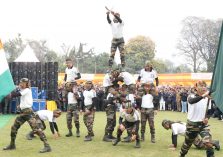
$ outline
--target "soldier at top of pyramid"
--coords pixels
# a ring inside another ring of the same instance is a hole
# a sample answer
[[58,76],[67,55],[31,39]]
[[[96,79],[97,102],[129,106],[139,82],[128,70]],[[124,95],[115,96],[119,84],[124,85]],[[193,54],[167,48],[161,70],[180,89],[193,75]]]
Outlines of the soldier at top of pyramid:
[[[124,46],[123,29],[124,23],[120,16],[120,14],[110,10],[106,7],[107,11],[107,20],[111,27],[112,33],[112,37],[111,48],[111,52],[109,60],[109,67],[111,68],[113,64],[114,60],[114,58],[117,48],[119,49],[120,54],[121,64],[124,69],[125,65],[125,51]],[[110,14],[114,15],[113,16],[113,20],[110,19]]]

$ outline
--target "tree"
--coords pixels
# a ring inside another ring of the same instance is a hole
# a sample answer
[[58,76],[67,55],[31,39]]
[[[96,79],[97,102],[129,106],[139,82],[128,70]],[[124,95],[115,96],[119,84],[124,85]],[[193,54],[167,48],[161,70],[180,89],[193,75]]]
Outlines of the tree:
[[17,34],[19,35],[14,39],[11,39],[7,41],[3,44],[4,46],[4,50],[6,54],[8,62],[13,62],[22,52],[26,46],[24,43],[23,38],[22,40],[21,34]]
[[137,36],[131,39],[130,39],[126,45],[126,70],[130,71],[130,72],[134,73],[137,71],[138,71],[144,66],[145,62],[149,60],[150,61],[154,58],[155,54],[155,44],[149,37],[141,36]]
[[74,45],[72,48],[71,48],[63,43],[61,47],[63,51],[63,55],[61,56],[63,59],[62,63],[64,63],[66,58],[71,58],[73,61],[75,65],[75,62],[77,67],[81,73],[85,73],[90,71],[91,72],[95,72],[93,71],[94,67],[94,64],[91,64],[95,62],[96,61],[92,61],[92,57],[94,60],[94,49],[92,48],[87,51],[84,51],[84,46],[86,46],[86,44],[82,43],[81,42],[77,51]]
[[177,66],[174,71],[176,72],[174,73],[191,73],[192,72],[190,68],[189,68],[187,64],[182,64],[178,66]]
[[205,63],[207,67],[207,71],[210,72],[213,70],[214,63],[217,50],[217,46],[220,32],[220,21],[212,21],[207,19],[195,17],[187,17],[187,18],[183,20],[183,28],[181,32],[181,38],[178,42],[177,47],[181,52],[181,54],[185,56],[187,59],[189,64],[193,66],[193,71],[195,72],[199,71],[202,64],[203,63]]

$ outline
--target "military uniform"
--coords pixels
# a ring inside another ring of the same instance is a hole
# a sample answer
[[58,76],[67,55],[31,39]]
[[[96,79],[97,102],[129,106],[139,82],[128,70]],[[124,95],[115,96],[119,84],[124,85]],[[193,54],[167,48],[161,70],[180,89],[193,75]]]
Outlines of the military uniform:
[[[88,135],[85,136],[85,141],[91,141],[93,136],[94,136],[93,127],[94,120],[95,116],[95,109],[94,105],[96,96],[96,92],[92,89],[87,89],[83,92],[84,100],[84,113],[83,120],[86,127],[88,131]],[[87,84],[91,84],[92,86],[92,82],[87,82]]]
[[114,129],[116,125],[116,103],[115,100],[116,102],[115,96],[110,93],[109,93],[106,100],[105,101],[105,108],[107,120],[107,123],[105,127],[105,134],[103,138],[103,141],[111,142],[114,138],[115,139],[112,134],[113,134]]
[[108,12],[107,17],[108,23],[110,24],[112,31],[113,38],[111,44],[111,53],[109,61],[109,66],[111,67],[113,64],[114,58],[117,48],[119,49],[121,62],[123,68],[125,65],[125,53],[124,44],[125,44],[122,31],[123,29],[124,24],[122,20],[120,19],[120,15],[116,13],[115,15],[114,13],[114,18],[116,22],[110,20],[109,14]]
[[207,157],[214,157],[214,149],[212,148],[213,144],[212,137],[210,133],[209,134],[209,130],[203,122],[203,120],[205,117],[207,106],[207,105],[211,106],[208,103],[208,98],[200,96],[193,94],[192,93],[188,99],[188,115],[187,119],[188,119],[186,127],[186,135],[185,140],[181,148],[180,155],[180,157],[184,157],[186,155],[192,144],[195,140],[198,134],[200,134],[201,137],[203,142],[206,147],[206,153]]
[[[156,98],[159,97],[155,94],[154,85],[152,84],[148,85],[144,85],[144,90],[145,94],[142,96],[141,107],[141,138],[143,142],[145,139],[145,135],[146,123],[148,120],[149,124],[151,137],[151,142],[154,143],[155,143],[155,133],[154,116],[154,110],[157,110],[158,106],[158,102]],[[146,89],[146,86],[148,86],[148,89]]]
[[69,131],[69,133],[65,136],[68,137],[69,137],[73,135],[72,130],[72,116],[74,119],[74,121],[76,129],[76,136],[79,137],[80,137],[80,132],[79,127],[80,129],[79,116],[79,107],[77,99],[79,96],[77,92],[77,90],[74,94],[72,90],[72,92],[68,92],[68,103],[66,119],[67,121],[67,127]]
[[2,149],[5,150],[11,150],[16,148],[15,143],[16,138],[18,130],[25,122],[28,122],[34,133],[35,132],[40,138],[42,142],[43,140],[44,146],[44,147],[41,151],[40,149],[40,153],[43,153],[51,151],[51,149],[48,143],[45,135],[43,131],[38,127],[33,110],[32,109],[32,105],[33,101],[32,97],[32,93],[30,89],[29,87],[28,89],[29,80],[26,78],[24,78],[20,80],[20,83],[27,83],[27,87],[18,92],[12,93],[12,96],[21,96],[20,101],[20,107],[21,111],[20,115],[17,116],[11,128],[11,141],[9,145],[6,147]]
[[[56,122],[56,118],[60,116],[58,115],[61,115],[61,110],[58,109],[53,111],[47,110],[40,110],[35,113],[35,117],[37,125],[37,127],[41,129],[43,132],[46,128],[46,126],[44,121],[48,120],[49,121],[50,129],[53,135],[54,133],[55,135],[55,131],[56,131],[58,135],[59,133],[58,127]],[[26,138],[31,141],[34,136],[35,132],[33,131],[32,131],[26,135]],[[55,116],[54,113],[55,112],[58,116]]]
[[[125,109],[121,112],[119,120],[119,127],[117,131],[117,139],[114,140],[113,143],[114,146],[118,144],[121,140],[121,136],[124,130],[120,127],[121,125],[124,126],[124,129],[129,129],[129,132],[130,130],[132,136],[135,136],[136,143],[135,147],[138,148],[140,148],[140,141],[138,131],[139,129],[140,115],[138,111],[134,109],[134,108],[130,102],[126,102],[125,107]],[[131,110],[129,113],[129,109],[131,108]],[[123,119],[125,120],[123,123]]]

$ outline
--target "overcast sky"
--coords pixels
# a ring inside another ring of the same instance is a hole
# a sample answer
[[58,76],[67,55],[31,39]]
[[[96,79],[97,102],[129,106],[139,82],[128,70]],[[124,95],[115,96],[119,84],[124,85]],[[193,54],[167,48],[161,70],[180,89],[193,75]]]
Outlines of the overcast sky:
[[80,42],[87,43],[89,48],[94,47],[95,52],[110,52],[111,31],[106,19],[106,13],[105,6],[119,12],[125,24],[124,29],[124,35],[125,41],[138,35],[148,36],[155,42],[157,54],[155,58],[169,59],[178,64],[183,62],[182,58],[178,56],[172,56],[178,52],[176,48],[177,39],[180,38],[180,31],[182,27],[181,21],[188,16],[194,16],[203,17],[216,20],[216,19],[223,18],[223,12],[222,8],[223,4],[223,0],[5,0],[1,2],[0,16],[1,14],[0,37],[3,41],[16,37],[18,33],[21,33],[23,38],[26,39],[47,40],[49,47],[60,52],[62,51],[61,47],[62,43],[69,45],[78,47]]

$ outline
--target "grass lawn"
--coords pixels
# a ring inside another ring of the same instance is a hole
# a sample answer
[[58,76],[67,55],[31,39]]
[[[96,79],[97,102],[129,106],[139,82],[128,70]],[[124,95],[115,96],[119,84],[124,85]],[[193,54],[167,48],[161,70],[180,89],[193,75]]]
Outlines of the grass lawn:
[[[178,157],[181,145],[184,139],[181,135],[178,138],[178,147],[176,151],[168,150],[168,145],[171,144],[171,132],[164,129],[161,125],[161,121],[164,119],[177,120],[186,121],[186,114],[181,113],[177,112],[170,112],[166,111],[164,112],[158,112],[155,118],[156,136],[156,143],[152,144],[150,141],[150,135],[148,125],[147,126],[145,141],[141,143],[141,148],[139,149],[134,148],[135,143],[125,143],[121,142],[116,146],[112,146],[112,143],[102,141],[106,120],[104,112],[97,112],[95,117],[94,130],[95,136],[92,142],[84,142],[83,140],[86,133],[86,129],[83,122],[82,118],[84,117],[80,116],[81,126],[81,135],[80,139],[75,136],[69,137],[65,137],[65,134],[67,134],[66,121],[66,114],[64,113],[57,121],[60,132],[62,136],[58,139],[53,139],[49,126],[48,122],[46,123],[47,127],[45,131],[48,141],[52,148],[52,152],[43,154],[39,154],[38,152],[43,146],[42,142],[37,138],[30,141],[26,140],[25,135],[31,130],[27,122],[20,129],[16,141],[16,145],[17,149],[12,151],[3,151],[2,148],[9,144],[10,138],[10,128],[13,123],[15,118],[13,117],[4,127],[0,128],[0,157],[66,157],[74,157],[78,156],[85,157],[148,157]],[[223,142],[222,127],[223,129],[223,122],[215,119],[211,119],[209,123],[211,126],[211,132],[214,139],[218,139]],[[190,157],[202,157],[206,156],[204,150],[198,150],[193,146],[192,146],[187,156]],[[223,157],[223,150],[219,151],[215,151],[216,157]],[[116,135],[116,130],[114,131],[115,135]],[[127,134],[125,133],[122,137],[123,137]]]

